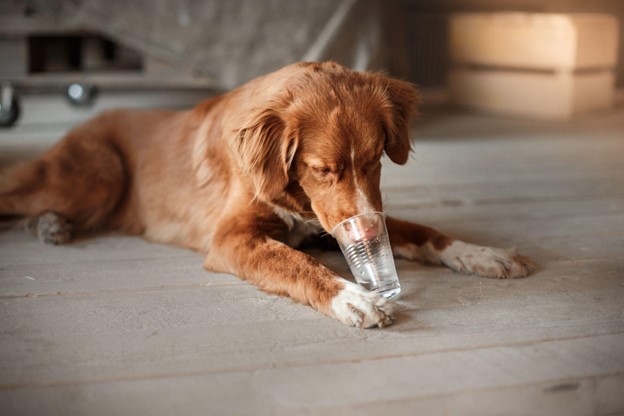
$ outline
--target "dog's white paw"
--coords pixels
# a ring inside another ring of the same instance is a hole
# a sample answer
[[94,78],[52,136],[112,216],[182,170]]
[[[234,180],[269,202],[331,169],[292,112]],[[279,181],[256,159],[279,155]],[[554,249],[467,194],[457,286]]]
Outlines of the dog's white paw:
[[375,293],[367,291],[358,285],[349,281],[343,279],[344,287],[332,301],[331,308],[334,317],[345,324],[362,328],[368,328],[376,326],[380,327],[389,326],[392,322],[393,302]]
[[504,278],[514,278],[526,276],[529,272],[531,265],[530,261],[525,257],[518,255],[513,248],[508,250],[480,246],[469,244],[459,241],[455,241],[441,253],[440,258],[443,263],[455,271],[470,274],[476,274],[487,277]]

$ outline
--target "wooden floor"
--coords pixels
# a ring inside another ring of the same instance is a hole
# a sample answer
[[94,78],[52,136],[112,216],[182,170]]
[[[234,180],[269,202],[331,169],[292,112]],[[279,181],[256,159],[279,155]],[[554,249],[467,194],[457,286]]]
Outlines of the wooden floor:
[[[434,112],[425,115],[415,128],[415,152],[407,167],[384,164],[383,189],[390,214],[434,226],[456,237],[479,244],[516,248],[539,265],[526,280],[498,280],[458,275],[446,269],[398,260],[397,266],[404,289],[396,322],[388,328],[368,330],[350,328],[284,298],[266,295],[233,276],[203,272],[199,254],[123,236],[105,236],[60,247],[45,246],[17,229],[0,233],[0,415],[350,415],[624,415],[624,108],[615,111],[569,123],[531,122]],[[38,149],[68,127],[62,124],[24,127],[0,134],[0,158],[4,163]],[[339,254],[313,253],[334,269],[346,275],[348,270]]]

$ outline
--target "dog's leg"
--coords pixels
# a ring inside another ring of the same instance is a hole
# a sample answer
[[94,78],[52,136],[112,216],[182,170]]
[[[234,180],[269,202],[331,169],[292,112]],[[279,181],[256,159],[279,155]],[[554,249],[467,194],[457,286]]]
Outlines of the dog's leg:
[[30,229],[44,242],[56,244],[66,243],[71,239],[72,231],[87,231],[102,227],[120,199],[125,188],[124,168],[120,156],[114,148],[98,138],[84,135],[79,133],[71,133],[60,143],[39,159],[10,167],[0,174],[0,217],[17,218],[30,218]]
[[524,277],[529,273],[530,261],[526,258],[515,253],[514,249],[508,250],[474,245],[450,238],[428,227],[388,217],[386,221],[394,255],[408,259],[438,264],[444,264],[455,271],[470,274],[477,274],[482,276],[500,278],[509,278]]
[[229,229],[225,232],[219,233],[215,238],[211,248],[205,259],[204,267],[211,271],[232,273],[254,284],[266,292],[287,296],[298,302],[309,305],[325,314],[335,318],[348,325],[366,328],[377,326],[382,327],[390,324],[393,303],[373,293],[367,291],[356,284],[342,278],[310,256],[262,234],[246,229]]
[[58,245],[70,242],[73,236],[73,226],[67,219],[53,212],[48,212],[37,217],[29,218],[26,224],[26,230],[37,236],[40,241],[44,243]]

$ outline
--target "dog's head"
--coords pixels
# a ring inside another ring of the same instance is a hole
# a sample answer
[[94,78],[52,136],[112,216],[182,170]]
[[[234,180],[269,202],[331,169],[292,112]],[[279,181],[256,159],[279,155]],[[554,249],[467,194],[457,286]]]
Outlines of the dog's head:
[[337,223],[353,215],[383,210],[380,188],[381,159],[384,153],[395,163],[404,164],[407,160],[411,147],[408,133],[410,120],[419,101],[418,91],[412,84],[391,78],[379,73],[358,73],[333,63],[305,63],[291,66],[262,78],[245,96],[254,103],[236,133],[234,148],[244,172],[252,179],[257,198],[275,203],[289,198],[297,200],[300,207],[310,207],[326,230],[330,232]]

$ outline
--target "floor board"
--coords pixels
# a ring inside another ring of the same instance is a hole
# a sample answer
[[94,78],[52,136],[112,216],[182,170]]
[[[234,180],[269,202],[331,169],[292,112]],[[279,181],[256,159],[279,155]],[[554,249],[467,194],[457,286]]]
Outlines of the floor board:
[[[624,107],[611,112],[567,123],[531,122],[453,113],[426,113],[414,130],[414,156],[405,167],[384,163],[383,189],[389,214],[431,225],[463,240],[504,247],[514,246],[537,264],[534,273],[526,279],[500,280],[458,275],[447,269],[399,260],[397,266],[404,290],[395,323],[388,328],[365,331],[347,327],[287,299],[265,294],[234,276],[204,272],[199,255],[184,249],[148,243],[138,238],[113,235],[81,240],[64,247],[44,246],[16,227],[0,233],[0,408],[3,415],[133,414],[322,415],[372,414],[489,415],[607,415],[624,414],[624,180]],[[68,122],[38,125],[32,121],[0,136],[0,165],[38,154],[76,121],[74,115]],[[349,271],[340,254],[313,252],[317,258],[343,275]]]

